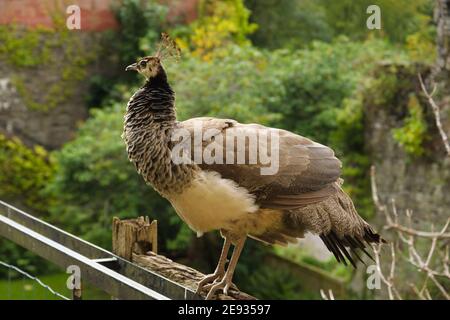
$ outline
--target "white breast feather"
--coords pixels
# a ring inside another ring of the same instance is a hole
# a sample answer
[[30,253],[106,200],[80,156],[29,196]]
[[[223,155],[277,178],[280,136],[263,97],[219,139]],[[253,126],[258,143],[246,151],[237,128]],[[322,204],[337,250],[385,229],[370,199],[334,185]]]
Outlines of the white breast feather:
[[244,188],[238,186],[234,181],[227,179],[223,179],[218,173],[210,171],[200,171],[191,184],[180,194],[170,196],[169,200],[183,221],[187,223],[199,236],[206,232],[229,227],[232,220],[237,221],[246,217],[249,213],[257,212],[258,208],[254,201],[254,197]]

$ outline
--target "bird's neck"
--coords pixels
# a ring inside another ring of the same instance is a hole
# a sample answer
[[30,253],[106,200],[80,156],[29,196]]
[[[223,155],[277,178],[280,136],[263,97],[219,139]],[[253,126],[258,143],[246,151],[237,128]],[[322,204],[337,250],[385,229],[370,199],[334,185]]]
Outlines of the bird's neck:
[[142,113],[158,122],[164,122],[168,125],[172,125],[176,122],[175,96],[174,92],[168,82],[166,74],[162,69],[155,77],[148,79],[142,88],[144,93],[143,97],[145,101],[143,105]]
[[147,81],[144,86],[135,93],[128,103],[125,119],[123,137],[126,143],[129,160],[134,163],[138,173],[142,175],[145,181],[153,186],[156,190],[164,195],[173,192],[179,192],[183,185],[189,183],[196,169],[189,165],[183,164],[176,165],[172,160],[171,145],[171,138],[173,130],[176,125],[176,115],[174,103],[174,93],[167,81],[167,77],[163,74]]

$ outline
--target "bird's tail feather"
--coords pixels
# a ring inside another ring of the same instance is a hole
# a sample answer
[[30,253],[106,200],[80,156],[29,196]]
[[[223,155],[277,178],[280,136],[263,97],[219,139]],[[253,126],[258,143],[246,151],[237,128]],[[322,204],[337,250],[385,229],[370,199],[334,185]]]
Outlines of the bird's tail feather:
[[373,260],[367,249],[366,245],[370,245],[373,243],[381,243],[386,242],[374,230],[370,225],[359,216],[350,197],[341,189],[341,180],[333,184],[336,192],[322,202],[299,209],[291,213],[291,219],[294,220],[307,231],[318,234],[327,247],[334,255],[338,261],[346,265],[348,260],[356,269],[355,258],[363,262],[358,252],[361,251]]

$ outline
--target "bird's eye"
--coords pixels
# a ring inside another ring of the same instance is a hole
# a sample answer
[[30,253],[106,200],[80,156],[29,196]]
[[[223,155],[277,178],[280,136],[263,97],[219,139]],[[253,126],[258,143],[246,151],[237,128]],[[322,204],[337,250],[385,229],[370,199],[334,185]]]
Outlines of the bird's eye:
[[139,63],[141,67],[146,67],[147,63],[145,60],[141,60],[143,61],[139,61],[141,62]]

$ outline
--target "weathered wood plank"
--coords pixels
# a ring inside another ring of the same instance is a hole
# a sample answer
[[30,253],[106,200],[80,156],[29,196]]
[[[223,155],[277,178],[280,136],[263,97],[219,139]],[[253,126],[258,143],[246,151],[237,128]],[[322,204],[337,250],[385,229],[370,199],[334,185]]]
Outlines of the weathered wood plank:
[[[117,255],[132,262],[140,267],[158,274],[179,284],[191,290],[195,291],[198,283],[205,275],[194,269],[178,263],[156,253],[157,247],[157,225],[156,221],[150,222],[148,217],[140,217],[135,219],[121,220],[117,218],[113,218],[113,252]],[[218,300],[255,300],[255,298],[245,293],[230,289],[229,296],[222,294],[217,295]],[[202,292],[200,296],[205,297],[207,292]]]

